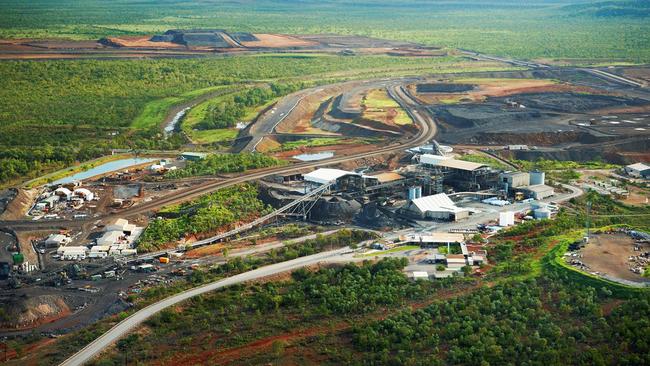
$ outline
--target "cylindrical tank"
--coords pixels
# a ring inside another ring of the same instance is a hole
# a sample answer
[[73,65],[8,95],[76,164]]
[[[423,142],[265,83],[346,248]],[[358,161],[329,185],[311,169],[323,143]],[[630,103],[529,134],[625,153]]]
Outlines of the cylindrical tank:
[[412,186],[414,187],[409,187],[408,192],[408,199],[411,200],[419,198],[422,196],[422,187],[420,186]]
[[551,211],[545,208],[539,208],[541,209],[534,210],[534,217],[537,219],[549,219],[551,216]]
[[529,173],[530,179],[530,185],[536,185],[545,184],[545,172],[536,170],[537,171],[532,171]]

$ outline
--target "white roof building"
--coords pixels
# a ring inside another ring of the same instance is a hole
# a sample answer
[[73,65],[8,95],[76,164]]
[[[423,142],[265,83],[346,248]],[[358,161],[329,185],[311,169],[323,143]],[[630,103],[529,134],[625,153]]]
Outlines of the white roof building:
[[89,190],[85,188],[78,188],[73,191],[74,196],[78,196],[83,197],[86,201],[90,201],[94,198],[94,194]]
[[429,235],[425,235],[413,234],[402,235],[399,237],[400,241],[410,242],[414,243],[435,244],[460,243],[465,241],[463,234],[457,233],[430,233]]
[[469,217],[469,211],[458,207],[455,204],[446,194],[442,193],[439,194],[422,197],[411,200],[403,208],[403,210],[412,215],[423,219],[427,218],[432,219],[439,219],[456,221]]
[[335,182],[339,178],[349,174],[356,175],[360,175],[357,173],[338,169],[322,168],[309,173],[304,175],[304,179],[305,181],[323,185]]
[[413,271],[412,274],[412,278],[415,280],[420,279],[424,279],[428,280],[429,279],[429,275],[427,272],[423,271]]
[[120,231],[124,233],[129,233],[133,232],[136,228],[136,226],[132,224],[129,224],[128,220],[122,218],[118,218],[110,224],[106,226],[106,227],[105,231],[109,232],[110,231]]
[[106,245],[96,245],[92,247],[91,248],[90,252],[108,252],[110,248],[110,246]]
[[106,231],[101,237],[96,240],[96,244],[99,246],[109,246],[115,244],[123,234],[123,232],[121,231]]
[[70,242],[70,240],[67,236],[60,234],[52,234],[48,236],[48,237],[45,241],[45,245],[48,246],[59,246]]
[[85,256],[88,250],[88,248],[84,246],[62,246],[57,249],[57,254],[61,255],[62,256]]
[[58,187],[54,192],[54,194],[60,197],[65,197],[67,201],[68,200],[70,199],[72,195],[72,190],[71,192],[68,188],[62,187]]
[[503,227],[512,226],[514,225],[514,212],[512,211],[507,211],[505,212],[500,212],[499,215],[499,226]]
[[436,166],[451,169],[467,171],[472,171],[487,167],[487,165],[468,161],[458,160],[445,156],[437,155],[425,154],[420,156],[420,163],[426,165]]
[[627,174],[631,176],[636,177],[650,176],[650,165],[649,165],[645,163],[636,163],[626,166],[624,169]]
[[59,201],[60,197],[56,195],[52,195],[42,200],[41,202],[45,203],[47,206],[52,207]]

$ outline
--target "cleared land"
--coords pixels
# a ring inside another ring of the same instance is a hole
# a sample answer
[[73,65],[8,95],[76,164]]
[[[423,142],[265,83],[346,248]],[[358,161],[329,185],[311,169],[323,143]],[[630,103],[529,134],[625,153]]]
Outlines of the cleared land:
[[650,250],[650,244],[645,244],[641,246],[641,251],[634,251],[635,244],[633,239],[627,235],[618,233],[619,234],[605,234],[595,235],[590,238],[590,242],[580,252],[584,257],[580,259],[594,272],[599,272],[613,277],[636,282],[650,282],[650,278],[644,277],[629,270],[628,258]]
[[361,117],[368,119],[401,126],[402,125],[412,124],[413,122],[404,110],[400,107],[398,103],[389,96],[385,89],[373,89],[368,92],[363,99],[362,103],[364,107],[364,111]]

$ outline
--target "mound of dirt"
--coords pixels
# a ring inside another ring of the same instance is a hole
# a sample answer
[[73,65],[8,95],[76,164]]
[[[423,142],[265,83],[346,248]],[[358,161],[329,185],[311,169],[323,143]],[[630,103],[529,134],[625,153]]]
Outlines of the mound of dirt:
[[2,299],[2,317],[0,317],[0,328],[7,329],[27,329],[35,327],[42,324],[51,322],[64,317],[70,314],[70,309],[61,296],[53,295],[43,295],[32,297],[12,297]]
[[519,122],[523,123],[544,117],[539,111],[524,109],[506,109],[500,106],[481,104],[472,104],[470,105],[459,105],[443,106],[434,108],[434,114],[442,124],[442,130],[463,129],[493,125],[502,125],[508,122]]
[[[35,189],[28,190],[22,189],[12,190],[14,193],[5,195],[0,193],[0,219],[7,220],[17,220],[23,218],[26,214],[31,205],[36,198],[39,192]],[[3,204],[5,205],[4,210],[3,209]],[[2,202],[4,197],[4,203]]]
[[585,94],[569,93],[532,93],[528,94],[520,94],[515,97],[509,97],[514,101],[524,105],[529,108],[533,108],[566,113],[583,113],[611,107],[621,107],[625,106],[629,107],[645,105],[649,103],[643,99],[604,95]]

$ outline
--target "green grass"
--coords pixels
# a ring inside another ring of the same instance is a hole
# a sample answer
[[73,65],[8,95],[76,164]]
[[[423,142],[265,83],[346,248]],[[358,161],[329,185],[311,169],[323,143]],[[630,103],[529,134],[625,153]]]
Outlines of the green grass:
[[348,139],[336,137],[329,138],[327,137],[321,137],[319,138],[309,138],[292,141],[285,142],[280,146],[279,151],[285,151],[292,150],[303,147],[312,147],[327,146],[345,144],[345,143],[350,144],[357,143],[361,140],[355,139]]
[[478,163],[487,165],[493,168],[503,170],[507,170],[510,168],[494,158],[483,155],[475,154],[468,154],[460,156],[459,160],[460,160]]
[[394,253],[412,250],[420,249],[420,246],[414,245],[405,245],[403,246],[398,246],[387,250],[379,251],[357,255],[357,257],[372,257],[384,255]]
[[137,129],[143,129],[154,128],[159,125],[165,118],[171,108],[177,105],[188,102],[201,96],[202,95],[226,88],[228,86],[217,86],[207,88],[199,89],[184,93],[179,96],[175,96],[164,98],[147,103],[140,114],[132,122],[131,127]]
[[368,118],[372,119],[373,114],[376,114],[371,110],[383,110],[380,114],[382,117],[386,115],[386,109],[394,109],[398,112],[393,121],[396,125],[403,125],[412,124],[413,122],[406,112],[401,107],[397,102],[390,97],[386,91],[382,89],[383,90],[373,90],[368,93],[362,102],[369,111],[366,111],[367,117]]

